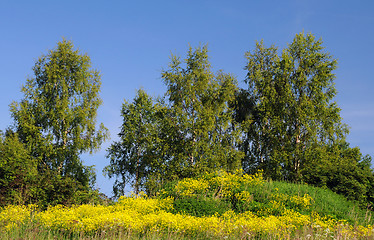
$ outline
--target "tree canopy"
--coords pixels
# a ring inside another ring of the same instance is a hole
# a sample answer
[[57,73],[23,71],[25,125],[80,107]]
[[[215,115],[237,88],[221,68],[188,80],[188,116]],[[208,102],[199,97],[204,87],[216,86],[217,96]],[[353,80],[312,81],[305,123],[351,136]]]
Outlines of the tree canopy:
[[144,187],[147,179],[148,188],[156,182],[194,176],[219,169],[230,171],[240,168],[242,153],[236,148],[236,144],[240,139],[240,131],[232,120],[233,110],[230,106],[231,102],[235,100],[235,93],[237,89],[236,79],[221,71],[216,74],[212,73],[207,54],[207,46],[194,49],[190,48],[187,54],[187,58],[184,63],[177,56],[172,56],[168,69],[162,72],[162,78],[167,87],[167,91],[163,98],[154,103],[143,91],[139,91],[132,104],[124,103],[122,109],[123,124],[119,136],[121,140],[111,145],[108,151],[108,156],[111,160],[110,165],[106,167],[105,171],[110,177],[114,175],[121,176],[121,180],[115,183],[114,191],[123,190],[129,176],[135,178],[134,186],[137,192],[139,187]]
[[312,34],[301,33],[296,35],[292,43],[278,55],[277,48],[273,46],[266,48],[262,42],[257,44],[255,51],[246,53],[247,63],[247,75],[245,82],[249,88],[245,90],[248,97],[242,105],[248,106],[246,114],[250,114],[251,122],[244,130],[246,136],[243,149],[246,153],[246,158],[244,162],[244,168],[248,170],[263,169],[267,175],[275,179],[301,180],[301,170],[313,155],[315,149],[327,144],[332,144],[344,138],[347,131],[345,125],[341,123],[340,111],[333,99],[336,93],[333,81],[335,77],[333,71],[336,67],[336,60],[324,51],[321,40],[316,40]]
[[134,182],[131,184],[134,188],[137,195],[139,190],[147,179],[152,173],[157,160],[156,152],[157,140],[156,107],[154,106],[153,99],[142,90],[138,90],[137,94],[132,104],[125,101],[122,105],[121,115],[123,119],[121,130],[119,134],[120,141],[113,143],[108,150],[108,157],[111,163],[103,171],[110,177],[117,177],[113,188],[115,196],[120,196],[124,194],[127,183]]
[[98,94],[101,85],[99,72],[91,69],[90,58],[76,50],[71,42],[63,40],[56,48],[38,59],[33,69],[35,77],[27,80],[26,85],[21,89],[25,96],[19,103],[13,102],[10,106],[16,129],[22,141],[29,145],[32,156],[39,159],[39,168],[47,168],[56,171],[64,176],[72,176],[81,181],[86,181],[82,179],[85,170],[78,155],[87,151],[91,153],[97,150],[107,135],[107,130],[102,124],[96,129],[97,108],[103,103]]
[[171,143],[179,145],[176,152],[172,153],[173,159],[172,160],[178,163],[173,165],[180,168],[180,172],[184,177],[188,177],[216,169],[222,169],[227,171],[231,171],[240,167],[240,161],[243,154],[234,146],[239,140],[240,131],[236,128],[232,119],[233,111],[229,106],[235,99],[235,93],[238,89],[236,79],[232,76],[221,71],[216,74],[212,73],[211,67],[208,58],[208,51],[206,46],[194,49],[190,48],[187,54],[184,67],[181,60],[177,56],[172,56],[168,70],[162,72],[162,78],[167,87],[167,91],[165,95],[167,105],[169,109],[168,123],[178,140]]
[[28,154],[36,163],[40,180],[46,176],[54,176],[65,181],[72,183],[76,182],[88,190],[95,179],[95,174],[92,167],[84,166],[80,158],[80,154],[86,152],[94,152],[108,136],[108,131],[102,123],[98,129],[96,125],[97,110],[102,102],[99,95],[101,85],[99,71],[91,69],[90,57],[74,49],[72,42],[64,40],[56,45],[58,46],[38,59],[33,67],[34,77],[28,79],[22,90],[24,97],[20,102],[13,102],[10,107],[14,123],[13,129]]

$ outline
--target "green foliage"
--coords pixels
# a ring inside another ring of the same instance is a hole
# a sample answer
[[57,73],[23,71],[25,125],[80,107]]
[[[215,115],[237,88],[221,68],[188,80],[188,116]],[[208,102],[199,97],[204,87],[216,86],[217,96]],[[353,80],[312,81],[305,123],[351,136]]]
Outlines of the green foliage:
[[102,102],[98,94],[100,90],[100,76],[98,71],[91,69],[90,57],[81,54],[76,50],[71,42],[65,40],[59,43],[56,49],[50,50],[48,54],[41,57],[37,60],[33,69],[35,77],[27,80],[26,85],[22,89],[25,98],[18,102],[13,102],[10,107],[15,124],[15,128],[22,142],[26,144],[31,156],[38,160],[38,169],[57,171],[62,176],[69,176],[85,185],[89,184],[89,175],[85,174],[85,169],[79,157],[80,154],[87,151],[91,153],[99,148],[100,144],[107,138],[107,129],[101,124],[99,129],[96,129],[96,120],[97,110]]
[[373,193],[373,172],[371,168],[371,158],[368,156],[363,156],[358,148],[350,148],[348,143],[344,142],[341,142],[330,146],[318,149],[311,158],[311,162],[307,164],[303,170],[303,180],[310,184],[321,187],[326,187],[337,193],[346,197],[350,200],[354,200],[359,202],[364,207],[372,205],[373,201],[372,195]]
[[172,212],[175,213],[183,213],[185,214],[199,217],[217,215],[221,215],[230,210],[230,203],[217,198],[198,196],[192,197],[185,197],[174,200],[173,206],[174,208]]
[[71,42],[65,40],[59,42],[56,49],[51,50],[37,60],[33,69],[35,78],[30,78],[22,88],[24,98],[19,102],[13,102],[10,107],[14,122],[13,131],[8,130],[5,136],[1,136],[0,177],[1,190],[0,205],[12,203],[36,203],[42,206],[61,204],[69,204],[95,201],[99,199],[99,193],[92,190],[95,179],[95,175],[93,167],[84,166],[79,156],[85,152],[94,152],[108,136],[108,131],[102,124],[96,129],[96,120],[97,110],[102,102],[99,96],[101,82],[99,72],[91,69],[90,58],[76,50]]
[[25,204],[30,197],[32,189],[30,189],[30,184],[37,175],[37,167],[35,162],[32,158],[24,145],[19,140],[17,134],[9,130],[3,135],[0,131],[0,151],[1,155],[0,160],[0,206],[7,204]]
[[90,189],[70,177],[63,177],[56,172],[49,170],[40,174],[37,169],[37,162],[33,159],[23,143],[20,142],[17,134],[8,129],[5,135],[0,137],[0,150],[1,154],[0,161],[0,206],[11,204],[28,204],[32,203],[37,204],[41,207],[45,208],[49,205],[64,204],[66,205],[93,202],[99,203],[101,200],[98,192]]
[[87,203],[99,203],[103,202],[98,191],[89,188],[81,183],[70,177],[63,177],[54,171],[45,171],[44,173],[39,175],[35,180],[31,202],[36,203],[40,208],[45,208],[59,204],[67,205]]
[[131,104],[124,102],[122,109],[123,124],[119,136],[121,141],[113,143],[108,150],[108,157],[112,162],[104,170],[109,177],[117,176],[117,180],[114,186],[114,192],[116,196],[122,195],[126,184],[134,180],[132,184],[136,192],[145,187],[150,194],[161,182],[199,175],[205,172],[211,172],[221,168],[231,172],[240,167],[240,161],[243,155],[236,147],[236,143],[240,140],[240,130],[232,120],[233,111],[230,107],[230,103],[235,99],[235,93],[237,89],[236,80],[231,76],[222,72],[213,75],[208,60],[207,47],[194,49],[190,48],[184,67],[178,57],[172,56],[169,70],[163,71],[162,76],[167,88],[164,98],[158,100],[156,104],[144,91],[140,90]]
[[299,211],[305,214],[311,214],[313,211],[323,215],[337,219],[344,219],[353,224],[373,224],[373,219],[371,219],[371,213],[369,210],[360,208],[357,202],[348,200],[342,195],[335,193],[331,190],[326,188],[316,187],[305,184],[299,184],[276,181],[268,181],[260,191],[265,196],[271,196],[270,192],[277,192],[289,195],[303,196],[307,194],[312,198],[311,205],[307,208],[299,208]]
[[164,113],[163,123],[165,128],[164,141],[167,158],[166,162],[170,166],[167,170],[167,175],[179,178],[194,176],[206,172],[210,172],[219,169],[224,169],[227,171],[232,171],[240,167],[240,161],[242,157],[242,153],[235,148],[236,144],[240,139],[240,131],[232,121],[233,112],[229,105],[234,99],[237,88],[236,80],[232,76],[221,71],[216,74],[212,74],[210,64],[208,60],[207,47],[205,46],[194,49],[190,48],[186,59],[183,63],[178,57],[173,56],[168,70],[162,72],[162,78],[167,88],[166,97],[167,109]]
[[[338,140],[342,139],[347,131],[346,127],[341,123],[340,110],[332,99],[336,93],[333,81],[335,77],[333,71],[336,67],[336,60],[324,51],[321,40],[316,40],[312,34],[301,33],[296,35],[292,43],[278,55],[276,47],[265,48],[262,42],[257,44],[256,49],[252,52],[247,52],[247,76],[245,81],[248,86],[248,90],[240,95],[239,101],[246,101],[237,107],[237,118],[243,122],[247,117],[251,122],[244,122],[245,139],[242,147],[246,155],[243,165],[244,169],[249,172],[263,169],[266,176],[272,177],[273,179],[300,180],[303,167],[308,163],[319,147],[333,143]],[[240,110],[247,106],[247,111]]]
[[139,188],[143,187],[144,183],[158,165],[157,149],[157,121],[156,114],[157,110],[153,103],[152,98],[147,95],[143,90],[139,90],[136,96],[131,104],[125,101],[122,106],[121,116],[123,117],[123,121],[120,133],[118,135],[121,141],[114,142],[108,150],[108,158],[110,158],[110,164],[103,171],[110,177],[116,176],[117,179],[113,187],[113,191],[116,197],[124,195],[125,191],[125,187],[127,183],[133,181],[132,185],[135,189],[136,195],[139,191]]

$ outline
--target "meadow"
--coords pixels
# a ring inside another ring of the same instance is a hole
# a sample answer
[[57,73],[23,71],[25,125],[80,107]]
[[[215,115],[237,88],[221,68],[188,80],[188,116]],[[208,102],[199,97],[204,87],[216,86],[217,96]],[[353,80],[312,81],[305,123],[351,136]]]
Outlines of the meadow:
[[158,189],[156,194],[149,196],[143,193],[120,197],[118,201],[105,205],[94,205],[89,204],[65,206],[59,205],[49,207],[43,210],[35,205],[10,205],[0,209],[0,225],[1,239],[374,239],[374,226],[370,211],[359,208],[356,204],[326,189],[317,188],[306,185],[272,181],[263,179],[262,172],[250,176],[238,171],[234,173],[218,172],[212,173],[196,178],[187,178],[183,180],[166,184]]

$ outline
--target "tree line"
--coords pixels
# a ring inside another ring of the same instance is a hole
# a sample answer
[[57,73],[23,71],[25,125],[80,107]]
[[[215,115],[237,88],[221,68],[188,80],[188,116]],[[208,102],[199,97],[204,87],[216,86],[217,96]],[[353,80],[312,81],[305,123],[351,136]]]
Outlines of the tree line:
[[[127,186],[131,186],[137,194],[142,189],[153,195],[165,182],[198,176],[218,170],[230,172],[240,168],[246,173],[255,173],[261,169],[265,177],[277,180],[306,183],[330,189],[360,203],[364,206],[370,206],[374,201],[374,176],[371,167],[371,157],[362,155],[359,148],[352,148],[346,140],[348,128],[342,121],[339,108],[334,100],[336,93],[334,82],[337,62],[324,48],[321,41],[310,34],[299,33],[281,53],[276,46],[265,47],[262,41],[257,43],[255,49],[246,53],[244,88],[240,88],[235,77],[221,70],[214,73],[209,62],[208,50],[206,46],[189,49],[185,60],[173,55],[167,69],[162,71],[161,77],[166,87],[165,94],[154,99],[141,88],[131,102],[124,101],[121,111],[122,123],[118,141],[112,143],[106,154],[110,162],[103,173],[116,180],[113,187],[115,197],[123,195]],[[99,95],[101,82],[98,71],[91,69],[89,57],[75,50],[72,43],[64,40],[54,49],[37,61],[33,69],[35,77],[28,80],[22,90],[24,97],[20,102],[12,102],[10,110],[15,123],[2,134],[0,142],[1,157],[0,162],[0,205],[15,202],[48,204],[85,202],[100,198],[98,191],[93,188],[95,174],[92,167],[83,165],[79,155],[84,152],[95,152],[108,137],[108,129],[96,123],[96,112],[101,103]]]

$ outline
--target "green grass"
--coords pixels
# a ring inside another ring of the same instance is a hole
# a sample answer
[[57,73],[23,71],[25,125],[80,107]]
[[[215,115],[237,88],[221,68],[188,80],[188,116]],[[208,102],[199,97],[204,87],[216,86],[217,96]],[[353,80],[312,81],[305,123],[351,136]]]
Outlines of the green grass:
[[[201,234],[202,235],[196,235],[192,237],[185,236],[181,234],[171,233],[153,233],[139,234],[126,231],[100,232],[93,235],[77,234],[70,234],[58,231],[53,231],[34,226],[33,224],[25,224],[9,232],[1,232],[0,236],[0,240],[78,240],[187,240],[191,239],[196,240],[215,240],[218,238]],[[292,236],[284,239],[307,240],[325,240],[329,239],[352,240],[370,240],[374,237],[352,238],[349,239],[339,235],[339,232],[333,237],[324,231],[318,231],[308,226],[306,226],[301,229],[298,229]],[[224,238],[224,240],[248,239],[249,240],[280,240],[276,236],[268,234],[258,234],[254,235],[248,235],[239,237],[235,236]]]
[[[69,233],[61,231],[55,231],[48,229],[42,228],[39,226],[32,223],[26,223],[17,228],[15,228],[11,231],[0,232],[0,240],[63,240],[139,240],[157,240],[161,239],[170,240],[174,239],[177,240],[184,240],[191,239],[184,236],[173,233],[152,233],[142,234],[134,233],[127,231],[98,232],[94,234],[89,235],[82,233]],[[198,239],[205,239],[204,237]]]
[[312,212],[316,212],[322,215],[330,216],[336,219],[343,219],[352,224],[358,224],[362,225],[373,224],[374,222],[371,216],[372,211],[365,209],[361,209],[357,203],[347,200],[345,197],[335,193],[330,190],[311,186],[304,184],[299,184],[275,181],[266,181],[263,187],[259,188],[258,191],[259,201],[265,201],[277,187],[278,192],[290,195],[297,195],[302,196],[306,194],[310,195],[313,200],[313,204],[307,209],[304,208],[299,210],[299,212],[308,215]]
[[[213,237],[202,234],[196,235],[192,238],[184,235],[173,232],[174,233],[162,232],[157,233],[153,232],[149,232],[144,234],[134,233],[133,232],[124,230],[107,232],[103,231],[88,235],[83,233],[71,233],[46,229],[32,223],[26,223],[17,228],[15,228],[11,231],[0,232],[0,240],[68,240],[188,240],[192,239],[199,240],[211,239],[212,240],[217,238]],[[235,238],[227,238],[230,239],[237,239]]]

